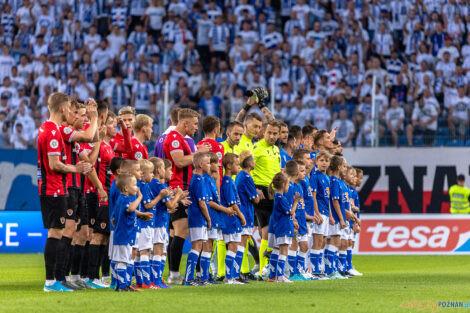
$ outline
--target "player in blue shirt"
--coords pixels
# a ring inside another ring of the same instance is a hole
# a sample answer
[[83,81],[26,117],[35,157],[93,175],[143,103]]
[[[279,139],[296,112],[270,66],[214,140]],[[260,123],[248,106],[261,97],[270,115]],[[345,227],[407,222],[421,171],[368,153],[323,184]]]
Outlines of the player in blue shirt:
[[249,238],[253,235],[254,227],[254,204],[259,203],[261,193],[259,193],[250,174],[250,172],[255,168],[254,156],[250,150],[245,150],[240,153],[239,159],[240,159],[241,170],[236,177],[235,184],[236,184],[240,200],[240,206],[239,208],[245,217],[246,225],[242,227],[241,245],[237,248],[244,251],[241,269],[240,279],[244,281],[255,278],[250,272],[248,261],[248,250],[247,243]]
[[[288,252],[288,263],[291,275],[290,274],[290,279],[296,281],[304,281],[309,279],[305,273],[305,262],[308,250],[308,233],[305,209],[305,205],[303,197],[303,190],[300,184],[305,178],[305,165],[302,163],[298,163],[295,161],[290,161],[286,163],[285,172],[289,179],[289,189],[286,195],[288,201],[293,202],[294,195],[298,193],[300,196],[300,200],[295,212],[294,224],[296,227],[296,235],[293,239]],[[298,255],[297,252],[297,248],[300,248]]]
[[172,175],[172,163],[168,160],[163,160],[159,158],[153,157],[148,160],[154,165],[154,177],[149,184],[151,202],[146,205],[155,205],[155,213],[153,221],[154,225],[153,244],[153,256],[150,262],[151,268],[151,278],[153,285],[157,288],[172,288],[163,281],[162,276],[166,261],[166,255],[168,240],[169,214],[175,212],[179,202],[187,196],[187,191],[183,191],[179,188],[176,189],[173,196],[169,196],[159,199],[158,195],[164,190],[168,190],[168,185],[164,182],[170,180]]
[[[135,243],[136,235],[136,228],[137,224],[136,211],[142,199],[142,195],[137,186],[137,181],[134,176],[127,174],[121,174],[117,179],[116,185],[121,193],[118,197],[114,207],[115,224],[113,238],[114,245],[112,259],[116,263],[115,270],[118,282],[116,291],[133,291],[130,287],[131,283],[131,276],[128,275],[128,268],[132,263],[132,247]],[[143,213],[150,215],[152,213]]]
[[329,233],[330,239],[327,240],[327,244],[325,252],[326,261],[325,264],[325,272],[330,279],[344,279],[346,278],[339,273],[340,266],[338,258],[338,250],[341,244],[341,239],[340,237],[343,229],[347,228],[346,219],[346,214],[349,214],[349,201],[348,197],[349,193],[345,183],[338,177],[345,174],[347,167],[346,160],[342,157],[334,155],[331,160],[329,169],[331,173],[330,186],[330,201],[331,211],[335,224],[333,225],[329,224]]
[[293,159],[292,157],[296,144],[296,140],[294,136],[290,135],[289,135],[287,139],[287,143],[283,145],[284,146],[280,149],[281,161],[281,169],[284,169],[287,162]]
[[189,191],[190,199],[191,203],[188,208],[188,215],[189,237],[192,247],[187,259],[185,278],[182,285],[189,286],[198,286],[201,284],[195,280],[194,275],[199,256],[202,250],[203,244],[208,238],[208,231],[211,227],[211,221],[208,210],[209,206],[209,199],[208,190],[202,174],[210,172],[210,158],[209,154],[200,152],[193,155],[193,166],[192,177],[190,182]]
[[355,219],[353,212],[353,200],[351,196],[351,188],[350,186],[352,178],[351,176],[352,172],[352,167],[346,166],[345,171],[340,175],[342,180],[344,184],[347,203],[345,203],[345,215],[347,220],[345,228],[341,230],[341,242],[339,252],[339,264],[340,274],[346,277],[353,277],[349,273],[347,267],[347,247],[348,249],[350,239],[352,239],[352,227],[354,223]]
[[313,268],[313,274],[320,279],[325,278],[321,273],[321,265],[323,257],[323,249],[325,245],[329,227],[330,217],[334,224],[334,219],[330,216],[330,177],[326,174],[330,163],[330,155],[325,151],[321,151],[317,154],[316,163],[318,170],[313,173],[310,178],[310,182],[314,199],[314,212],[315,220],[312,231],[314,240],[311,250],[310,257]]
[[363,276],[363,274],[356,270],[352,265],[352,251],[354,247],[355,243],[360,232],[360,203],[359,196],[356,189],[362,185],[363,175],[363,171],[359,168],[355,168],[355,178],[353,195],[354,203],[354,207],[353,211],[354,211],[356,218],[356,223],[354,223],[353,228],[352,245],[348,249],[348,261],[350,269],[349,271],[352,275],[357,276]]
[[291,283],[292,281],[287,278],[284,273],[288,250],[294,236],[294,222],[296,209],[300,202],[300,194],[296,193],[291,200],[286,198],[289,188],[289,181],[287,175],[281,172],[275,175],[269,189],[271,195],[274,194],[274,207],[271,215],[270,222],[271,231],[269,239],[269,246],[274,247],[269,262],[270,268],[274,268],[276,269],[275,273],[276,279],[272,278],[272,271],[270,274],[269,281],[274,281],[284,283]]
[[208,239],[204,244],[200,259],[201,273],[201,283],[206,284],[212,284],[216,283],[210,278],[210,265],[214,242],[221,240],[223,240],[222,230],[225,225],[224,213],[225,214],[233,215],[235,213],[232,208],[225,207],[220,204],[220,200],[217,181],[218,183],[220,180],[219,168],[220,160],[216,153],[208,153],[210,157],[210,174],[205,172],[203,176],[208,190],[209,202],[209,213],[211,220],[211,228],[208,233]]
[[225,268],[227,284],[244,284],[238,279],[240,274],[240,269],[243,258],[243,249],[239,248],[241,241],[242,226],[246,225],[245,217],[239,208],[240,204],[240,201],[235,183],[231,177],[239,173],[239,159],[237,155],[232,153],[226,153],[223,159],[223,164],[225,171],[225,175],[222,179],[221,190],[221,203],[223,206],[232,208],[235,212],[235,214],[231,216],[225,213],[225,224],[222,232],[224,237],[224,241],[228,246],[225,261]]
[[[113,244],[114,226],[114,207],[118,197],[121,194],[116,186],[116,180],[118,176],[119,176],[121,172],[120,167],[125,158],[119,157],[114,157],[110,163],[110,168],[115,178],[112,183],[110,188],[108,200],[108,204],[110,221],[109,226],[110,224],[110,235],[108,251],[108,256],[111,261],[112,255]],[[110,263],[111,271],[111,280],[110,289],[115,289],[117,282],[115,272],[114,273],[115,268],[115,264],[112,260]]]

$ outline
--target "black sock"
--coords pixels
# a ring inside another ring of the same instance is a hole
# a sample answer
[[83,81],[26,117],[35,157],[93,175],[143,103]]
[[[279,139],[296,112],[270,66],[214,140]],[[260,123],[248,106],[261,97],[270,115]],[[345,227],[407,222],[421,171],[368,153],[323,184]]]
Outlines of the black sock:
[[89,251],[89,245],[90,245],[89,241],[87,241],[85,246],[84,247],[82,255],[82,258],[80,262],[80,276],[83,278],[87,277],[88,273],[88,269]]
[[68,253],[68,248],[70,247],[72,239],[67,237],[63,236],[59,242],[57,246],[56,258],[55,275],[56,280],[60,281],[64,281],[65,279],[66,254]]
[[108,255],[109,245],[101,245],[101,270],[102,276],[110,276],[110,260]]
[[257,264],[259,264],[259,252],[256,246],[256,244],[253,245],[249,244],[248,246],[249,252],[252,256]]
[[170,258],[171,263],[169,263],[169,267],[170,271],[177,272],[179,272],[179,270],[185,239],[178,236],[174,236],[170,249],[170,253],[168,253],[172,256]]
[[170,257],[171,245],[174,237],[172,235],[171,237],[170,235],[168,244],[167,249],[167,263],[170,264]]
[[55,279],[54,274],[56,261],[57,247],[60,240],[56,238],[52,238],[48,237],[46,241],[44,252],[45,267],[46,273],[46,280],[53,280]]
[[76,244],[73,248],[73,256],[71,264],[71,275],[79,275],[80,271],[80,263],[83,256],[83,254],[85,246],[83,246]]
[[98,276],[97,274],[99,270],[100,258],[100,245],[98,245],[90,244],[89,249],[88,271],[88,276],[91,280],[99,278],[99,274]]
[[65,267],[65,276],[67,276],[69,275],[71,271],[71,267],[73,258],[74,250],[75,245],[70,245],[67,250],[66,252]]

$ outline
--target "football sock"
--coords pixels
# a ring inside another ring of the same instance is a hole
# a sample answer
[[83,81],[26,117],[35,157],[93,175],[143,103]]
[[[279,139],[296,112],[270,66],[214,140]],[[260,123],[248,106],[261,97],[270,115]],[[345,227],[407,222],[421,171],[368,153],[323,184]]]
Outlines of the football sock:
[[163,274],[167,257],[166,255],[162,255],[161,258],[160,269],[159,276],[160,282],[161,282],[163,278]]
[[290,271],[290,276],[297,274],[296,264],[297,258],[297,252],[295,251],[290,250],[289,249],[287,258],[288,268],[289,273]]
[[182,254],[185,238],[182,238],[178,236],[174,236],[173,241],[172,239],[171,246],[169,252],[170,257],[169,259],[169,263],[170,271],[175,272],[179,272],[179,270]]
[[110,261],[108,253],[109,249],[109,245],[101,245],[101,267],[102,277],[109,277],[110,269]]
[[117,282],[116,265],[117,264],[113,261],[110,262],[111,274],[111,285],[116,286]]
[[346,265],[347,259],[347,255],[346,251],[339,251],[339,256],[338,260],[339,260],[338,264],[339,272],[345,272],[347,269],[347,263]]
[[259,256],[258,246],[257,248],[256,240],[255,242],[254,239],[250,238],[250,243],[248,244],[248,248],[249,252],[252,256],[255,262],[255,263],[259,265],[260,261]]
[[129,286],[132,284],[132,281],[134,269],[134,263],[132,260],[131,263],[127,265],[126,271],[127,269],[126,278],[126,285]]
[[286,255],[279,255],[277,265],[277,274],[276,276],[280,277],[284,276],[285,268],[286,261],[287,257]]
[[80,276],[83,278],[87,277],[88,273],[89,252],[89,248],[90,244],[89,241],[87,241],[83,249],[82,258],[80,262]]
[[80,245],[76,244],[73,248],[74,251],[72,260],[71,273],[73,275],[78,275],[80,271],[80,263],[84,252],[85,246]]
[[100,246],[98,245],[90,244],[89,248],[89,252],[88,273],[88,278],[92,280],[98,277],[97,272],[98,274],[99,268],[99,262]]
[[[274,249],[271,254],[269,261],[269,279],[274,279],[276,276],[277,266],[279,255],[279,251],[278,249]],[[262,271],[262,269],[259,270]]]
[[128,284],[128,280],[127,278],[128,274],[127,267],[125,263],[117,263],[115,269],[117,284],[120,289],[125,289]]
[[238,278],[240,275],[241,266],[245,249],[244,247],[240,246],[238,246],[234,262],[234,276],[231,278]]
[[217,258],[218,264],[217,262],[218,272],[218,276],[220,277],[225,276],[225,262],[227,250],[226,248],[226,244],[223,240],[219,240],[217,243]]
[[48,237],[46,241],[44,252],[45,267],[46,273],[46,280],[53,281],[54,281],[55,277],[54,275],[56,259],[57,250],[57,246],[60,239]]
[[64,236],[59,241],[56,248],[57,248],[56,256],[55,271],[55,276],[56,280],[60,281],[64,281],[65,279],[66,256],[71,245],[72,239]]
[[297,262],[296,269],[297,267],[297,272],[302,273],[300,272],[305,271],[306,258],[307,254],[306,252],[300,252],[299,250],[297,258]]
[[136,256],[134,262],[134,272],[136,280],[136,285],[140,286],[141,285],[143,284],[143,278],[141,266],[140,261],[140,257]]
[[149,256],[147,255],[142,255],[140,258],[140,264],[143,280],[143,285],[150,285],[150,267]]
[[261,269],[263,269],[268,263],[268,259],[264,256],[264,252],[267,250],[268,246],[268,241],[264,239],[262,239],[259,251],[260,269],[260,276],[261,274]]
[[209,280],[210,276],[209,274],[210,272],[210,264],[211,252],[202,252],[200,257],[201,275],[201,281],[204,281]]
[[234,278],[234,261],[236,254],[235,252],[231,251],[227,251],[225,261],[225,277],[228,279]]
[[158,284],[161,282],[160,270],[161,260],[161,256],[159,255],[155,255],[152,257],[151,266],[151,274],[152,272],[151,278],[152,282],[157,285]]
[[185,280],[188,282],[194,280],[194,273],[197,262],[197,260],[199,256],[199,252],[195,250],[191,250],[189,254],[188,254],[186,267],[185,276]]
[[310,250],[310,261],[313,267],[312,269],[314,274],[319,274],[321,273],[320,264],[321,263],[320,258],[320,251],[318,250]]
[[[242,274],[246,274],[250,273],[250,269],[249,265],[248,254],[249,249],[248,248],[244,248],[243,258],[242,261],[241,268],[241,272]],[[248,246],[250,245],[248,244],[247,244]]]
[[352,270],[353,266],[352,268],[352,247],[348,247],[347,250],[347,271]]

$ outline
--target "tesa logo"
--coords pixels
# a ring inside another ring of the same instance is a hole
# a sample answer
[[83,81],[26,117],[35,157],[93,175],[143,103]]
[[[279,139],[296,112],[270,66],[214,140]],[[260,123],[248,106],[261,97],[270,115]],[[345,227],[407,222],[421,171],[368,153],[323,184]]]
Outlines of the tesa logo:
[[428,253],[451,252],[463,244],[462,239],[468,236],[461,236],[470,231],[470,223],[469,219],[453,218],[444,218],[440,219],[421,217],[423,218],[412,218],[401,215],[397,219],[383,218],[385,219],[377,218],[371,219],[367,218],[362,220],[360,239],[358,248],[358,252],[363,253]]

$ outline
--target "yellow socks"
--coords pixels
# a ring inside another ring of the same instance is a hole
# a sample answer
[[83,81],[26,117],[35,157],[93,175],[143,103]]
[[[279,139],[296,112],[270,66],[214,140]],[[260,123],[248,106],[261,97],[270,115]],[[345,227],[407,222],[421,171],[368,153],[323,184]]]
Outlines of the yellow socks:
[[268,246],[268,241],[264,239],[262,239],[259,251],[260,269],[259,274],[261,277],[261,273],[263,269],[268,263],[268,259],[265,257],[264,256],[264,252],[267,250]]
[[226,249],[226,244],[223,240],[219,240],[217,243],[217,260],[218,276],[220,277],[225,276],[225,259],[227,250]]

